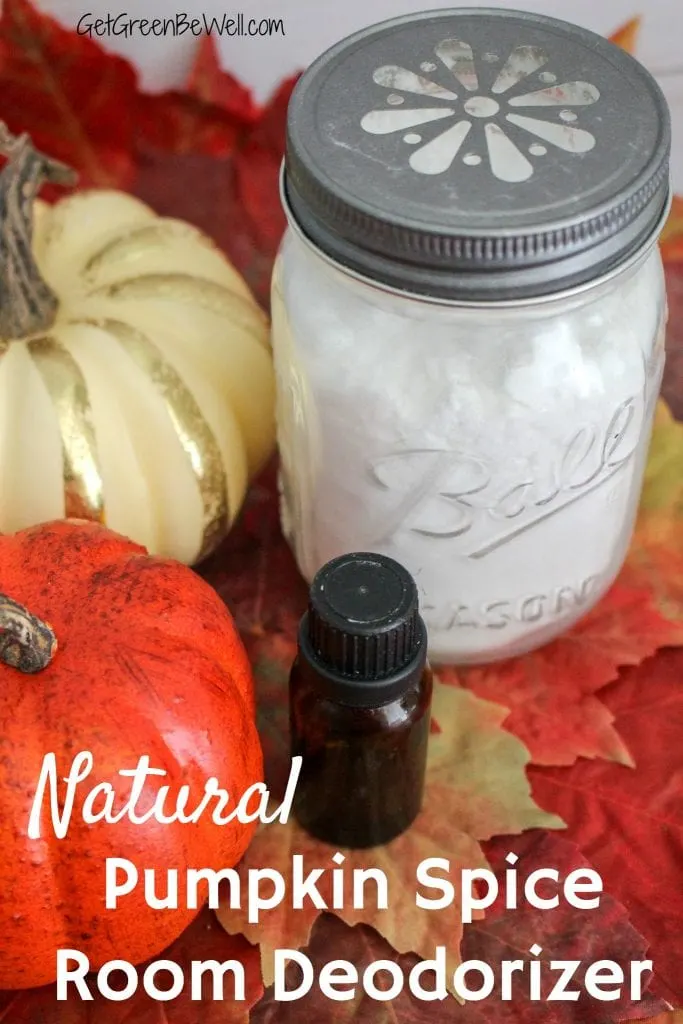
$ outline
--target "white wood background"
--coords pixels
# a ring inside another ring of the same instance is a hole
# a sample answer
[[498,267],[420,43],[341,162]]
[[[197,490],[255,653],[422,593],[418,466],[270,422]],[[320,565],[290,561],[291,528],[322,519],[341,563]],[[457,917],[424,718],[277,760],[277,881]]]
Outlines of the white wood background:
[[[132,17],[169,16],[177,10],[192,16],[203,13],[210,17],[242,11],[246,17],[282,17],[285,23],[285,36],[252,39],[224,37],[218,40],[223,65],[252,87],[258,99],[264,99],[284,76],[304,66],[332,43],[368,23],[427,7],[457,6],[457,0],[358,0],[227,0],[115,0],[38,0],[38,4],[69,26],[74,26],[82,15],[90,11],[94,16],[126,12]],[[489,5],[528,9],[573,21],[606,35],[637,13],[643,20],[637,55],[658,78],[670,103],[674,121],[674,186],[683,193],[683,0],[512,0],[490,0]],[[111,38],[100,41],[107,47],[129,57],[140,70],[144,86],[153,91],[183,84],[197,41],[188,34],[180,38]],[[462,5],[487,6],[485,0],[461,0]]]

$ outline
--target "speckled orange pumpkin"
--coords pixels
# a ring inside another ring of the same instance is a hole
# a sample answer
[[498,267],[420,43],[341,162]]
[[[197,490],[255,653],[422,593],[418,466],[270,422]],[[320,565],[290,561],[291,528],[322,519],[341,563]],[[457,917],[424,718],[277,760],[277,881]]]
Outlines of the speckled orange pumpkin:
[[[247,787],[262,779],[262,756],[254,718],[254,700],[249,662],[231,619],[214,590],[181,564],[148,556],[144,549],[96,524],[59,522],[0,537],[0,592],[5,596],[4,631],[0,635],[0,813],[0,989],[37,986],[54,980],[58,948],[83,950],[94,967],[114,957],[139,962],[162,951],[198,913],[184,908],[182,883],[179,910],[152,910],[146,905],[141,885],[114,910],[105,909],[105,858],[128,857],[141,870],[154,867],[164,883],[167,868],[179,868],[179,883],[186,868],[224,868],[234,865],[247,847],[254,827],[234,822],[219,827],[206,812],[196,824],[120,823],[83,824],[81,813],[84,796],[98,783],[110,782],[122,807],[132,782],[118,771],[134,768],[143,754],[168,777],[147,781],[139,810],[150,806],[160,785],[170,785],[169,807],[182,784],[191,786],[190,810],[200,801],[206,780],[214,775],[235,801]],[[75,754],[91,750],[95,768],[79,789],[67,837],[55,839],[46,799],[40,840],[28,839],[28,823],[44,756],[54,751],[61,777],[67,774]],[[36,672],[29,660],[16,667],[26,649],[21,623],[13,620],[13,601],[50,626],[58,643],[52,657],[46,644],[46,667]]]

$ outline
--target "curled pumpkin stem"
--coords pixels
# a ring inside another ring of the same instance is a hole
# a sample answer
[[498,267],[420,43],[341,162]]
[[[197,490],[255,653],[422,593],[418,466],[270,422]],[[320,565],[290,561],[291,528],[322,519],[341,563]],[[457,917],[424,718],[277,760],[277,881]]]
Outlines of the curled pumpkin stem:
[[37,150],[26,133],[15,136],[0,121],[0,154],[7,156],[7,163],[0,172],[0,341],[6,341],[42,331],[53,324],[57,307],[57,298],[40,274],[32,249],[33,221],[33,205],[41,186],[46,183],[73,184],[76,175],[69,167]]
[[30,613],[25,607],[0,592],[0,662],[27,674],[37,673],[46,667],[51,661],[57,648],[57,641],[54,633],[50,626]]

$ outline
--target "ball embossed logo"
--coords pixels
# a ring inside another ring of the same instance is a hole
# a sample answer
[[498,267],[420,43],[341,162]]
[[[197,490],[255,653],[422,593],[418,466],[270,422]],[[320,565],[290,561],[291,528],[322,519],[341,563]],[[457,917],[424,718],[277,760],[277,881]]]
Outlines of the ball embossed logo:
[[[437,44],[434,53],[439,63],[427,60],[420,65],[420,74],[398,65],[384,65],[374,70],[373,81],[387,90],[386,108],[370,110],[361,120],[361,126],[368,134],[381,135],[403,132],[403,143],[413,148],[408,163],[415,173],[434,176],[448,171],[458,158],[464,166],[477,167],[487,159],[493,176],[505,182],[522,182],[531,178],[535,170],[529,157],[544,158],[550,145],[573,155],[590,151],[596,144],[594,135],[573,123],[579,118],[574,109],[593,105],[600,97],[599,89],[586,81],[570,81],[558,84],[556,74],[543,69],[550,56],[538,46],[517,45],[505,59],[495,52],[482,53],[477,61],[470,45],[458,39],[446,39]],[[487,89],[481,85],[477,65],[491,67],[492,85]],[[436,80],[444,70],[454,77],[453,88],[448,88]],[[429,128],[427,137],[416,129],[438,122],[441,129],[435,136]],[[406,107],[406,97],[419,97],[429,103]],[[527,132],[535,141],[521,143]]]

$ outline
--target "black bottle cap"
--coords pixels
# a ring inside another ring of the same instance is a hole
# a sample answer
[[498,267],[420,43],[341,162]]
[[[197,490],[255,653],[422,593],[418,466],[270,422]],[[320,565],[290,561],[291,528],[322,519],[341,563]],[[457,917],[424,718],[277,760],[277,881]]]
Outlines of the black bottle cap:
[[363,552],[344,555],[330,561],[317,573],[310,587],[308,611],[302,619],[299,637],[300,654],[316,672],[327,696],[342,703],[362,707],[379,706],[401,695],[423,671],[427,653],[426,630],[419,613],[418,591],[413,578],[403,566],[387,556]]

